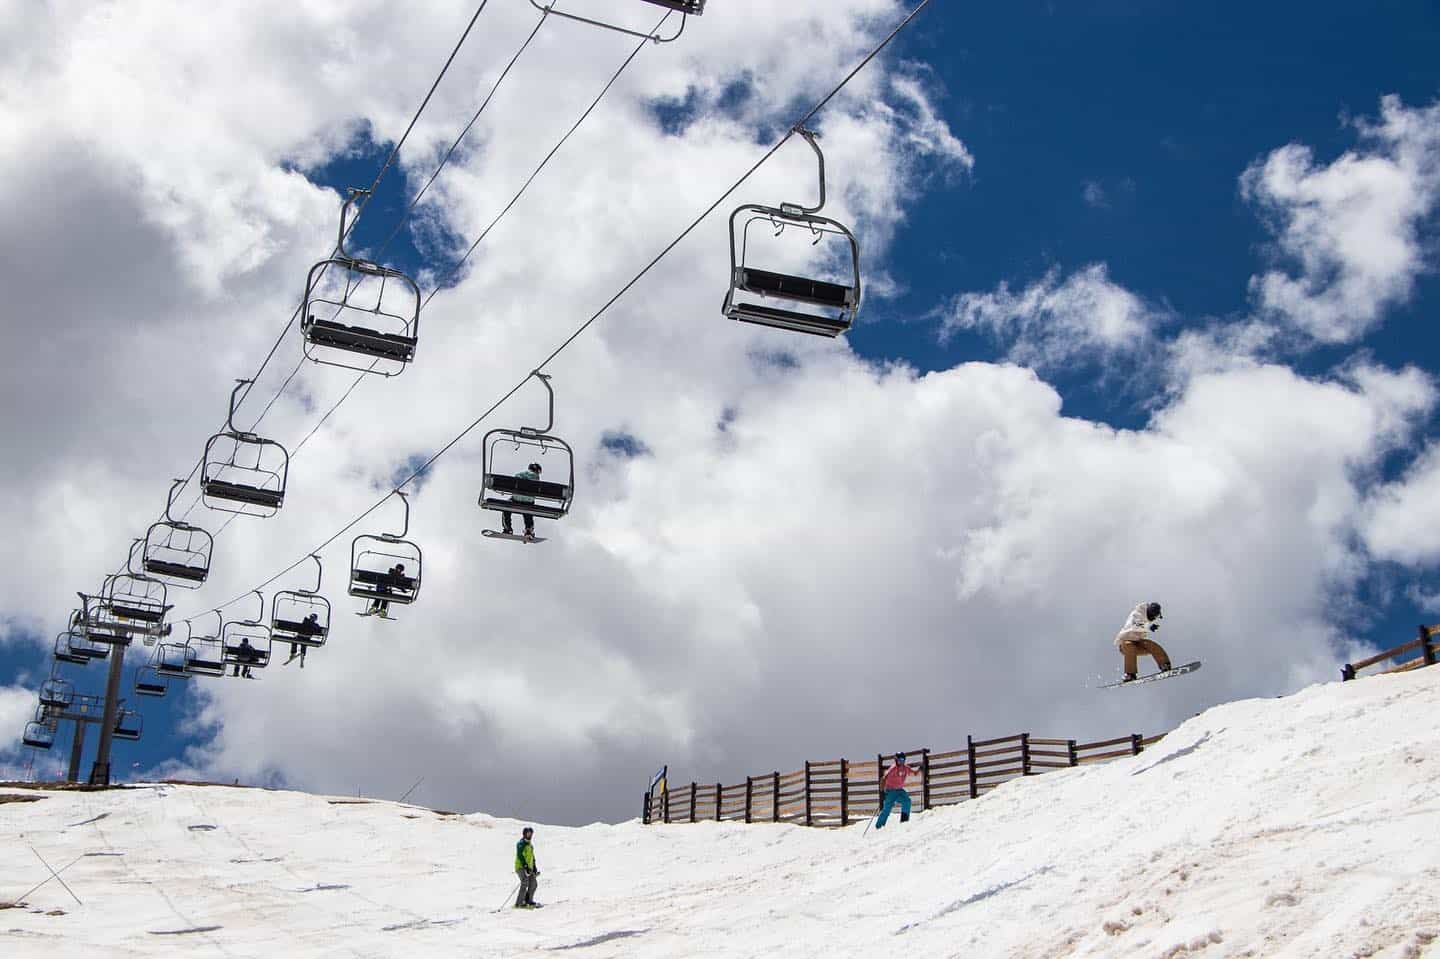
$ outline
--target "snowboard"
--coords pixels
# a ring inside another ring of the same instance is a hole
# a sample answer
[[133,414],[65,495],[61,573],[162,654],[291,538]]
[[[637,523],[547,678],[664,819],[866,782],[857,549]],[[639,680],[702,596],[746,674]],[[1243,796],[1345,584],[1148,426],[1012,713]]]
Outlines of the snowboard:
[[488,538],[496,538],[509,540],[524,543],[538,543],[546,541],[545,537],[532,536],[528,541],[521,535],[494,530],[482,530],[482,535]]
[[1098,688],[1106,689],[1121,686],[1133,686],[1174,677],[1197,671],[1202,665],[1201,661],[1195,661],[1165,671],[1149,674],[1127,682],[1123,680],[1102,685]]

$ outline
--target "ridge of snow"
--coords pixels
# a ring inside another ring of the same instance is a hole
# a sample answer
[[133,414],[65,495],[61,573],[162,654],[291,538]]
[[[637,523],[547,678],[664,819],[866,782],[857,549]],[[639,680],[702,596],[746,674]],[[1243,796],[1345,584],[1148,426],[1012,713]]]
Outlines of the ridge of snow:
[[541,912],[514,912],[513,849],[522,823],[481,814],[456,816],[398,803],[226,787],[157,785],[104,792],[43,792],[39,802],[3,802],[20,790],[0,788],[0,903],[47,878],[31,847],[56,868],[84,905],[53,880],[0,914],[0,952],[7,956],[190,954],[504,956],[548,952],[584,957],[763,956],[875,956],[877,950],[924,956],[1009,957],[1367,957],[1405,959],[1440,956],[1440,729],[1440,668],[1312,687],[1287,698],[1232,702],[1197,715],[1140,756],[1010,782],[983,797],[866,832],[864,822],[838,831],[766,824],[536,826]]

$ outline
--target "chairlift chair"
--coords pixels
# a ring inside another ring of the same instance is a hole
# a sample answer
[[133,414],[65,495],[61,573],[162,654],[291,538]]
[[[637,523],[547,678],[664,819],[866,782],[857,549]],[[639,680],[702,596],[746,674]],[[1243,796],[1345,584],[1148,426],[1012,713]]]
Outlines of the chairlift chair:
[[259,601],[259,607],[256,617],[228,622],[223,625],[221,633],[223,660],[225,666],[245,668],[263,668],[268,665],[271,655],[271,635],[268,626],[261,621],[265,615],[266,607],[263,593],[252,591]]
[[26,724],[22,739],[23,745],[31,748],[47,750],[53,746],[55,740],[57,724],[48,722],[44,723],[32,721]]
[[73,683],[53,675],[41,684],[39,695],[39,702],[43,706],[64,710],[73,703],[75,693]]
[[407,539],[410,514],[407,493],[396,491],[405,507],[403,527],[398,534],[363,534],[353,539],[348,592],[350,596],[373,601],[405,605],[413,603],[418,597],[423,569],[423,556],[420,547]]
[[208,508],[262,518],[275,515],[283,504],[288,476],[289,454],[279,442],[236,429],[233,418],[239,391],[252,381],[239,380],[231,395],[226,429],[210,437],[206,444],[201,474],[202,501]]
[[270,629],[274,641],[312,648],[320,647],[325,643],[331,624],[331,607],[327,599],[319,594],[323,578],[323,567],[318,556],[313,554],[309,557],[317,563],[317,578],[313,589],[280,590],[272,599]]
[[208,576],[213,550],[213,537],[204,529],[173,518],[171,511],[175,495],[186,483],[186,479],[175,479],[168,496],[164,519],[151,525],[145,537],[142,553],[142,570],[146,574],[183,588],[197,588],[203,584]]
[[[163,581],[141,574],[127,573],[113,574],[107,578],[102,594],[109,616],[143,638],[146,646],[153,645],[156,638],[165,631],[165,616],[172,607],[166,603],[168,591]],[[135,540],[136,549],[142,546],[144,540]]]
[[[85,641],[83,632],[76,630],[65,630],[57,634],[54,646],[54,659],[58,662],[81,666],[88,665],[92,658],[102,658],[109,653],[109,644],[91,644]],[[101,655],[93,657],[88,653],[89,649],[104,650]],[[78,644],[84,644],[83,648]]]
[[418,341],[421,294],[418,286],[406,273],[348,254],[344,246],[351,205],[370,191],[352,189],[341,210],[339,237],[335,254],[313,266],[307,276],[301,324],[304,355],[314,362],[387,376],[399,375],[413,359]]
[[158,678],[165,679],[188,679],[190,672],[189,664],[192,656],[188,640],[185,644],[161,644],[156,651],[153,667]]
[[[680,38],[689,16],[700,16],[704,13],[705,0],[644,0],[649,3],[682,14],[680,24],[673,34],[667,36],[659,33],[664,20],[652,31],[643,31],[561,10],[556,8],[557,0],[549,0],[543,3],[539,0],[530,0],[531,5],[544,14],[558,16],[627,35],[651,40],[656,43],[671,42]],[[613,6],[613,0],[608,3]]]
[[112,733],[114,738],[127,741],[138,741],[141,737],[143,726],[143,718],[138,711],[129,709],[121,709],[117,714]]
[[[777,207],[754,204],[741,205],[730,217],[731,282],[721,310],[728,318],[779,329],[831,337],[837,336],[851,329],[861,298],[860,254],[858,241],[850,230],[840,222],[818,214],[826,201],[824,158],[813,132],[798,126],[794,130],[809,143],[819,159],[820,200],[813,208],[786,202]],[[841,239],[848,252],[839,279],[823,279],[755,267],[750,242],[750,228],[762,223],[778,237],[790,226],[802,231],[814,245],[828,237]]]
[[[93,596],[81,593],[83,607],[82,620],[84,637],[88,645],[129,646],[136,634],[143,630],[138,624],[114,612],[105,596]],[[108,588],[108,582],[101,593]]]
[[[219,610],[215,609],[204,615],[216,615],[216,625],[213,632],[197,636],[190,632],[188,636],[183,654],[185,676],[218,677],[224,676],[226,670],[224,656],[222,636],[224,625],[223,618]],[[174,659],[168,659],[166,669],[174,670]],[[191,629],[191,624],[186,621],[187,632]],[[175,672],[167,672],[172,677]]]
[[134,682],[134,691],[138,695],[162,698],[168,690],[168,684],[165,678],[159,673],[158,666],[154,665],[141,666],[137,671]]
[[[479,499],[480,508],[503,513],[517,513],[556,521],[568,513],[573,501],[574,489],[574,458],[572,449],[563,439],[550,433],[554,424],[554,395],[549,376],[536,370],[531,374],[545,386],[548,396],[548,422],[543,428],[495,429],[486,433],[482,442],[483,484]],[[544,466],[553,464],[558,459],[566,481],[535,480],[517,476],[515,466],[536,462]]]

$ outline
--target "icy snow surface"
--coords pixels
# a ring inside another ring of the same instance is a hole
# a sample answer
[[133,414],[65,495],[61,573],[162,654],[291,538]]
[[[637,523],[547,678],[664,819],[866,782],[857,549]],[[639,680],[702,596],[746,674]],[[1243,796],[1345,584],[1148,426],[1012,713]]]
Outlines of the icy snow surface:
[[558,956],[581,957],[815,956],[1114,957],[1440,957],[1440,668],[1312,688],[1289,698],[1229,703],[1196,717],[1139,757],[1012,782],[984,797],[864,834],[865,823],[840,831],[744,824],[538,826],[541,911],[507,909],[515,884],[511,863],[520,824],[483,815],[446,817],[418,807],[246,789],[155,786],[97,793],[51,792],[38,802],[0,802],[0,902],[20,895],[47,875],[30,846],[59,870],[81,906],[54,880],[0,914],[0,956],[108,956],[158,953],[233,956]]

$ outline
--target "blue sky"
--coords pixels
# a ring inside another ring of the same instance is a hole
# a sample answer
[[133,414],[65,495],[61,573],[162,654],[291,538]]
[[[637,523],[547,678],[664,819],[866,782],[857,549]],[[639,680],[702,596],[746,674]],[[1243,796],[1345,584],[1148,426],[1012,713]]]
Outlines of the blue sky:
[[[1024,3],[983,6],[937,1],[896,45],[891,58],[919,63],[944,118],[976,159],[971,175],[934,176],[911,204],[885,265],[903,289],[894,299],[870,298],[849,341],[862,356],[938,371],[966,360],[1002,360],[1008,344],[969,331],[941,340],[936,313],[956,294],[1026,287],[1054,269],[1062,276],[1101,262],[1112,281],[1172,313],[1170,332],[1243,316],[1253,307],[1246,282],[1269,266],[1269,234],[1253,205],[1242,198],[1238,178],[1247,167],[1288,142],[1306,143],[1323,165],[1358,143],[1347,117],[1374,117],[1381,97],[1393,93],[1414,108],[1440,97],[1440,14],[1431,3],[1210,4]],[[1430,319],[1440,301],[1440,282],[1432,272],[1420,277],[1412,300],[1389,311],[1385,323],[1358,346],[1381,364],[1440,370],[1440,343]],[[1065,414],[1124,428],[1143,428],[1151,412],[1148,394],[1113,390],[1101,375],[1129,372],[1083,364],[1045,374],[1063,397]],[[1363,633],[1382,646],[1407,639],[1425,614],[1403,594],[1411,574],[1379,563],[1361,592]],[[156,765],[196,741],[180,733],[185,700],[145,701],[146,739],[117,747],[117,769]],[[315,182],[338,189],[370,183],[384,150],[365,142],[310,172]],[[392,172],[369,208],[351,246],[372,246],[383,238],[407,202],[402,178]],[[0,645],[0,676],[41,676],[47,665],[35,646]],[[1300,371],[1320,375],[1356,352],[1354,344],[1286,357]],[[406,233],[388,257],[406,268],[438,268]],[[1414,451],[1387,459],[1386,472],[1398,476]],[[101,666],[93,665],[79,675],[101,682]]]

